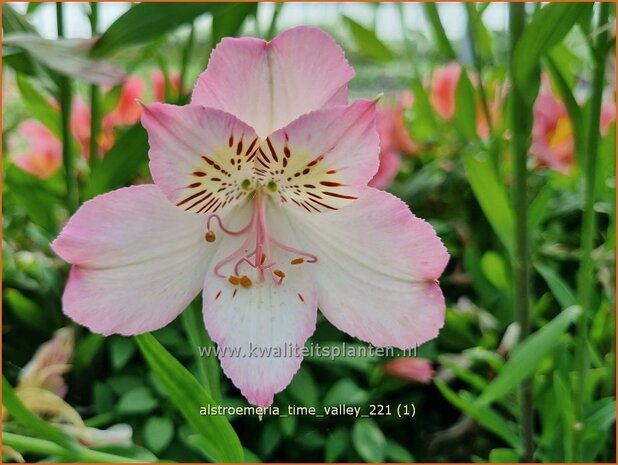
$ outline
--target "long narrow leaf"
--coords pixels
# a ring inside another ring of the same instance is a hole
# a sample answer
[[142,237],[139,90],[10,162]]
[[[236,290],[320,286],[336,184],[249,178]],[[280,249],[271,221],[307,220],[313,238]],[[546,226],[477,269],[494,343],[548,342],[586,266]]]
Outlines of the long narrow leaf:
[[149,333],[135,336],[138,345],[146,361],[157,378],[165,388],[171,400],[187,421],[203,438],[202,444],[207,447],[213,460],[219,462],[243,462],[242,446],[234,430],[225,416],[200,416],[200,407],[209,405],[214,407],[217,405],[208,393],[188,371]]

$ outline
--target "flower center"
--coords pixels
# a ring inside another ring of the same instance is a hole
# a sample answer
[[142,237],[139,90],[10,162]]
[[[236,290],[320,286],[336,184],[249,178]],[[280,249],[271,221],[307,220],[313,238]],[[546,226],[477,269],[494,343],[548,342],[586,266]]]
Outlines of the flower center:
[[[206,242],[211,243],[216,242],[217,236],[212,227],[215,221],[223,234],[235,237],[244,237],[243,243],[237,249],[218,262],[214,268],[214,273],[218,278],[226,279],[231,285],[249,289],[254,283],[248,273],[256,276],[257,282],[262,283],[266,279],[271,279],[278,285],[282,284],[286,276],[282,268],[299,265],[305,263],[314,263],[318,260],[315,255],[290,246],[276,239],[268,227],[266,216],[266,190],[275,193],[278,187],[276,183],[271,181],[267,186],[255,188],[253,202],[253,210],[251,218],[245,226],[235,231],[224,226],[221,217],[216,214],[211,214],[207,221],[207,230],[204,237]],[[275,252],[279,257],[283,251],[292,257],[289,262],[276,263]]]

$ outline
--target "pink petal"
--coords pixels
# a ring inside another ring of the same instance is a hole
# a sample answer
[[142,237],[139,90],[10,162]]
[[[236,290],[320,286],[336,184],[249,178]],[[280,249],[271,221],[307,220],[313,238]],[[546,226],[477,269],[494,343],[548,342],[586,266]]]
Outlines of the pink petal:
[[53,176],[62,164],[62,144],[48,128],[37,120],[30,119],[24,121],[17,127],[15,132],[8,141],[9,150],[13,163],[21,169],[26,172],[41,179],[47,179]]
[[131,125],[136,123],[140,120],[141,108],[137,100],[143,97],[144,85],[142,80],[139,76],[131,75],[125,82],[122,87],[118,106],[108,116],[114,121],[114,125]]
[[455,97],[457,85],[461,71],[461,67],[457,62],[452,62],[446,66],[436,69],[433,76],[431,93],[430,98],[432,104],[437,113],[443,118],[447,120],[453,118],[455,111]]
[[[211,337],[218,344],[218,354],[224,372],[240,390],[250,403],[263,407],[270,405],[275,394],[287,386],[300,366],[302,359],[302,349],[306,341],[314,331],[317,313],[317,294],[309,266],[291,266],[289,254],[273,247],[268,259],[276,262],[286,272],[282,284],[278,284],[269,272],[261,283],[257,272],[247,264],[240,266],[238,274],[248,276],[252,283],[250,288],[232,284],[227,280],[215,275],[213,268],[209,271],[205,284],[203,297],[205,325]],[[269,229],[283,242],[294,243],[289,227],[279,211],[271,208],[268,220]],[[239,237],[226,237],[213,260],[213,265],[231,254],[244,240]],[[248,219],[250,206],[237,207],[237,221],[227,225],[232,229],[240,229]],[[249,241],[254,244],[254,237]]]
[[375,125],[375,101],[359,100],[349,106],[338,106],[316,111],[302,116],[284,128],[269,136],[261,146],[256,157],[256,172],[264,185],[274,182],[278,188],[278,195],[282,203],[291,202],[308,211],[326,211],[341,208],[356,199],[376,172],[378,163],[379,143]]
[[434,370],[430,360],[421,358],[405,357],[395,359],[391,360],[384,365],[385,373],[391,376],[399,378],[407,381],[425,384],[430,383],[434,375]]
[[378,346],[412,347],[435,337],[443,325],[445,305],[442,293],[436,282],[448,262],[448,253],[430,225],[412,214],[406,204],[388,193],[368,187],[361,198],[340,211],[309,215],[296,209],[290,212],[296,235],[301,239],[304,249],[319,257],[314,269],[318,287],[320,309],[327,319],[342,331]]
[[305,26],[300,26],[285,31],[269,42],[253,38],[224,38],[213,52],[207,69],[200,77],[193,93],[192,103],[217,108],[233,114],[254,128],[259,136],[264,138],[274,131],[290,123],[301,115],[330,105],[347,104],[347,83],[354,77],[354,71],[346,61],[343,51],[331,37],[319,29]]
[[258,141],[255,132],[248,126],[233,116],[220,110],[193,105],[181,106],[155,103],[145,107],[142,117],[142,123],[148,132],[150,149],[150,169],[155,182],[173,203],[184,210],[201,213],[213,212],[236,203],[245,196],[246,192],[242,186],[244,181],[253,177],[253,160]]
[[52,246],[53,250],[66,261],[73,265],[63,297],[63,310],[69,317],[97,333],[108,334],[117,333],[126,335],[155,330],[171,322],[193,299],[200,292],[213,251],[204,240],[205,218],[197,215],[188,214],[172,206],[155,185],[142,185],[117,190],[97,197],[85,203],[70,220]]
[[396,152],[381,150],[380,153],[380,163],[378,171],[369,183],[369,186],[379,189],[385,189],[389,187],[399,171],[401,161],[399,156]]

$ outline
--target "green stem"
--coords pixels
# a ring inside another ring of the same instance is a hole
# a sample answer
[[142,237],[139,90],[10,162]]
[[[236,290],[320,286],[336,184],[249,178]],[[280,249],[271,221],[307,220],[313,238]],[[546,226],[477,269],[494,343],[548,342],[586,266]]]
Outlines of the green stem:
[[483,112],[486,119],[490,135],[493,135],[493,124],[490,113],[487,96],[484,85],[482,75],[482,63],[479,54],[477,50],[476,37],[478,33],[475,19],[478,15],[475,5],[472,3],[466,3],[468,36],[475,70],[478,76],[479,93]]
[[181,63],[180,75],[179,94],[175,97],[180,98],[184,97],[183,90],[185,86],[187,70],[188,70],[190,60],[194,45],[195,39],[195,26],[196,25],[192,24],[187,41],[183,49]]
[[[91,169],[92,170],[96,169],[99,161],[98,136],[100,132],[100,127],[101,123],[100,118],[100,92],[98,86],[93,83],[90,87],[90,107],[91,111],[89,151],[89,158]],[[98,20],[98,4],[95,2],[90,2],[91,12],[90,19],[91,29],[91,33],[93,37],[97,34]]]
[[444,28],[442,24],[436,4],[437,3],[432,2],[423,3],[423,5],[425,14],[433,30],[434,38],[442,54],[449,60],[455,60],[457,57],[455,51],[450,42],[447,36]]
[[[586,134],[587,142],[584,146],[586,152],[584,172],[584,184],[585,194],[582,224],[580,252],[581,258],[580,268],[577,277],[577,289],[578,303],[583,310],[577,325],[576,364],[578,375],[578,380],[575,393],[577,426],[574,444],[574,461],[582,461],[582,445],[584,430],[584,413],[587,402],[586,387],[586,378],[589,368],[589,363],[587,350],[588,338],[588,319],[593,310],[592,303],[595,270],[594,262],[592,256],[597,229],[596,218],[594,209],[598,151],[600,136],[600,116],[603,93],[605,66],[607,54],[608,33],[606,27],[596,38],[596,43],[594,49],[595,64],[592,81],[592,93],[589,104],[588,123]],[[597,28],[602,29],[608,21],[609,3],[601,3],[600,8]]]
[[197,364],[199,377],[202,384],[209,392],[215,402],[221,404],[220,378],[219,367],[215,352],[214,351],[205,356],[200,355],[200,347],[208,348],[213,347],[214,349],[214,344],[207,332],[204,328],[201,309],[198,306],[192,305],[181,314],[182,322],[195,355],[195,360]]
[[[520,341],[526,339],[531,332],[530,317],[529,284],[528,229],[527,206],[527,141],[529,140],[530,126],[526,121],[530,116],[530,112],[526,105],[525,99],[517,85],[513,84],[511,110],[512,140],[511,144],[513,164],[513,203],[515,215],[515,246],[512,264],[514,283],[514,296],[513,301],[516,317],[521,329]],[[533,399],[530,379],[525,379],[520,386],[522,441],[525,462],[532,462],[534,453],[533,432]],[[510,52],[510,75],[514,77],[514,50],[523,32],[525,25],[525,3],[510,3],[509,8]]]
[[[62,151],[65,174],[66,186],[66,203],[68,210],[72,213],[77,209],[79,202],[79,198],[77,178],[74,165],[74,157],[72,151],[72,141],[70,129],[71,109],[71,84],[68,78],[64,76],[60,76],[59,81],[59,96],[61,112],[61,121]],[[64,29],[63,6],[63,2],[56,2],[57,35],[60,38],[64,37]]]
[[42,439],[25,436],[7,432],[2,432],[2,445],[11,447],[21,453],[31,453],[46,456],[57,456],[70,461],[90,463],[138,463],[142,462],[130,458],[107,453],[83,448],[71,450],[65,448],[53,442]]
[[274,9],[270,24],[266,34],[266,40],[271,40],[275,35],[276,31],[277,21],[284,4],[283,2],[276,2],[274,5]]

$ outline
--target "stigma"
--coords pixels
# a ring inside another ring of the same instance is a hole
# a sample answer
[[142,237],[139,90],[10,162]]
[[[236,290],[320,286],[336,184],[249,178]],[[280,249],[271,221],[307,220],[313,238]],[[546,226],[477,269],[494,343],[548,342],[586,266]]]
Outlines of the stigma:
[[[225,281],[230,285],[236,288],[249,289],[256,285],[263,284],[266,280],[270,280],[277,285],[283,285],[287,274],[294,271],[289,267],[314,263],[318,260],[315,255],[293,247],[277,239],[276,235],[277,231],[270,229],[267,221],[266,212],[268,195],[260,188],[255,190],[255,194],[248,201],[252,202],[252,210],[251,217],[246,225],[238,230],[233,230],[226,227],[218,214],[210,214],[206,222],[206,230],[204,234],[204,240],[209,246],[215,242],[225,240],[226,236],[242,239],[239,247],[214,265],[214,276]],[[271,189],[270,185],[264,189]]]

